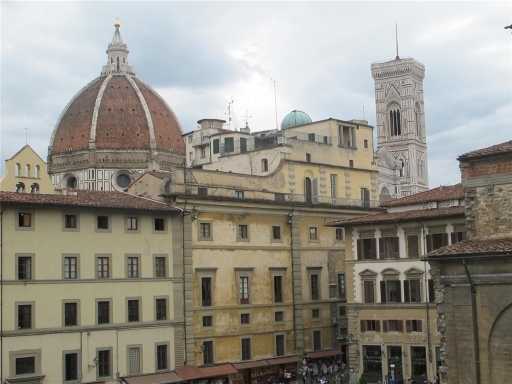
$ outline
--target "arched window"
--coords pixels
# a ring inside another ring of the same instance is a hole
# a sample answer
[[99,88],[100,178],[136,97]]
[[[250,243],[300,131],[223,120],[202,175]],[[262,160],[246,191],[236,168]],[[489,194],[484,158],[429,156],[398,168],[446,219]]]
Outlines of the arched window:
[[21,165],[18,163],[16,163],[15,168],[15,177],[20,177]]
[[24,193],[25,189],[25,187],[24,183],[20,182],[16,184],[16,192],[20,193]]
[[74,177],[70,177],[67,181],[66,186],[68,187],[66,188],[71,188],[76,189],[78,185],[77,179]]
[[405,177],[405,164],[403,160],[401,161],[400,176],[401,177]]
[[306,176],[305,181],[304,189],[305,193],[305,197],[306,203],[311,204],[312,204],[312,185],[311,180],[308,176],[307,178]]
[[267,159],[262,159],[261,162],[261,171],[264,172],[268,172],[268,163]]
[[39,193],[39,185],[37,183],[33,183],[31,186],[30,191],[30,193],[35,194]]
[[30,166],[28,163],[25,167],[25,177],[30,177]]
[[40,171],[40,167],[41,166],[37,165],[35,167],[35,178],[39,178],[40,177],[39,175]]
[[391,106],[390,110],[389,111],[389,122],[390,132],[391,136],[397,136],[402,134],[401,131],[401,120],[400,111],[398,105],[394,104],[396,105]]
[[381,191],[381,195],[390,195],[390,193],[387,187],[385,186],[384,186]]

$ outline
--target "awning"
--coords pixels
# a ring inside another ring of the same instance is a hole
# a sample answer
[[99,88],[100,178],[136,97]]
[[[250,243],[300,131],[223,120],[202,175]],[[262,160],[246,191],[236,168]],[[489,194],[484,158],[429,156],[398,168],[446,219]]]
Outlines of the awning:
[[203,372],[202,374],[201,369],[195,366],[187,365],[183,366],[182,366],[175,369],[175,372],[183,381],[190,380],[203,377]]
[[230,364],[225,364],[221,365],[203,367],[199,367],[202,373],[202,377],[210,377],[221,376],[238,373],[238,371]]
[[284,364],[298,362],[302,360],[297,356],[288,356],[286,357],[270,359],[267,359],[268,363],[271,365]]
[[252,361],[240,363],[236,363],[232,365],[238,370],[261,367],[271,365],[266,361],[268,360],[255,360],[257,361]]
[[159,384],[176,383],[184,381],[174,372],[168,372],[164,373],[140,376],[126,377],[122,378],[126,383],[131,384]]
[[320,358],[332,356],[341,355],[342,353],[340,349],[330,349],[328,350],[306,352],[307,355],[311,358]]

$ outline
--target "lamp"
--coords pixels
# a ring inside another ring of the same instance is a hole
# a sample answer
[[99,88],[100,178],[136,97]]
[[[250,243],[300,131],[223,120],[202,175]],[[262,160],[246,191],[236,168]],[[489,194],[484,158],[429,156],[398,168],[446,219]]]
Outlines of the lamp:
[[293,213],[289,212],[291,213],[288,213],[288,218],[287,222],[288,224],[292,224],[292,221]]
[[204,352],[205,346],[203,342],[200,347],[202,354]]
[[198,210],[198,206],[193,206],[193,211],[197,211]]
[[192,215],[191,220],[192,218],[192,222],[193,221],[197,219],[197,215]]
[[381,350],[381,355],[384,359],[386,356],[385,350]]

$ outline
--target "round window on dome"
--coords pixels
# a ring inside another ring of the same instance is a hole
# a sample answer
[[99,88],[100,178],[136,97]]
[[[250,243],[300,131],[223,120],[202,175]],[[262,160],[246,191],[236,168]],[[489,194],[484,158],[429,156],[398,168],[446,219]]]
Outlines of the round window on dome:
[[116,181],[117,185],[122,188],[127,188],[130,183],[130,177],[127,175],[125,174],[121,174],[117,176]]

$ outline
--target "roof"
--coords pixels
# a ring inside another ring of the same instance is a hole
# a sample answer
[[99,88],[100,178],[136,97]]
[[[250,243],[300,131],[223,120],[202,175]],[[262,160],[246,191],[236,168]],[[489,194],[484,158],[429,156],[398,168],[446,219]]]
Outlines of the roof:
[[508,253],[512,254],[512,237],[506,238],[476,239],[464,240],[455,244],[437,249],[428,253],[426,257],[431,258],[429,257],[458,256],[486,254],[491,254]]
[[334,348],[336,349],[331,349],[319,351],[315,351],[307,352],[305,353],[311,358],[320,358],[332,356],[341,355],[342,353],[340,349]]
[[200,368],[195,366],[185,365],[186,366],[176,367],[175,372],[182,380],[186,381],[195,379],[203,377],[203,375]]
[[168,178],[172,178],[172,172],[154,171],[149,171],[144,173],[147,174],[163,180],[163,179]]
[[285,129],[306,124],[312,123],[312,121],[309,115],[302,111],[297,110],[293,110],[284,117],[281,123],[281,129]]
[[380,205],[383,207],[407,205],[432,202],[437,201],[443,201],[456,199],[460,199],[464,198],[464,194],[462,185],[463,184],[459,183],[451,186],[441,186],[437,188],[431,189],[427,191],[418,193],[398,199],[393,199]]
[[324,224],[327,226],[334,227],[373,224],[389,223],[401,221],[401,222],[408,221],[416,221],[426,219],[436,219],[452,217],[465,217],[465,206],[459,206],[457,207],[452,207],[446,208],[417,210],[402,212],[385,213],[373,215],[367,215],[353,218],[334,221]]
[[87,207],[136,210],[155,211],[182,212],[179,208],[160,202],[146,198],[122,192],[106,191],[97,191],[83,190],[71,191],[63,190],[68,194],[35,194],[0,191],[0,201],[3,203],[15,203],[39,205],[46,205],[69,206]]
[[123,378],[124,382],[131,384],[163,384],[174,383],[184,381],[174,372],[166,372],[162,373],[150,375],[146,375],[127,377]]
[[498,144],[488,147],[469,152],[465,153],[461,155],[457,158],[458,161],[474,158],[492,155],[504,153],[508,152],[512,152],[512,140],[510,141]]

